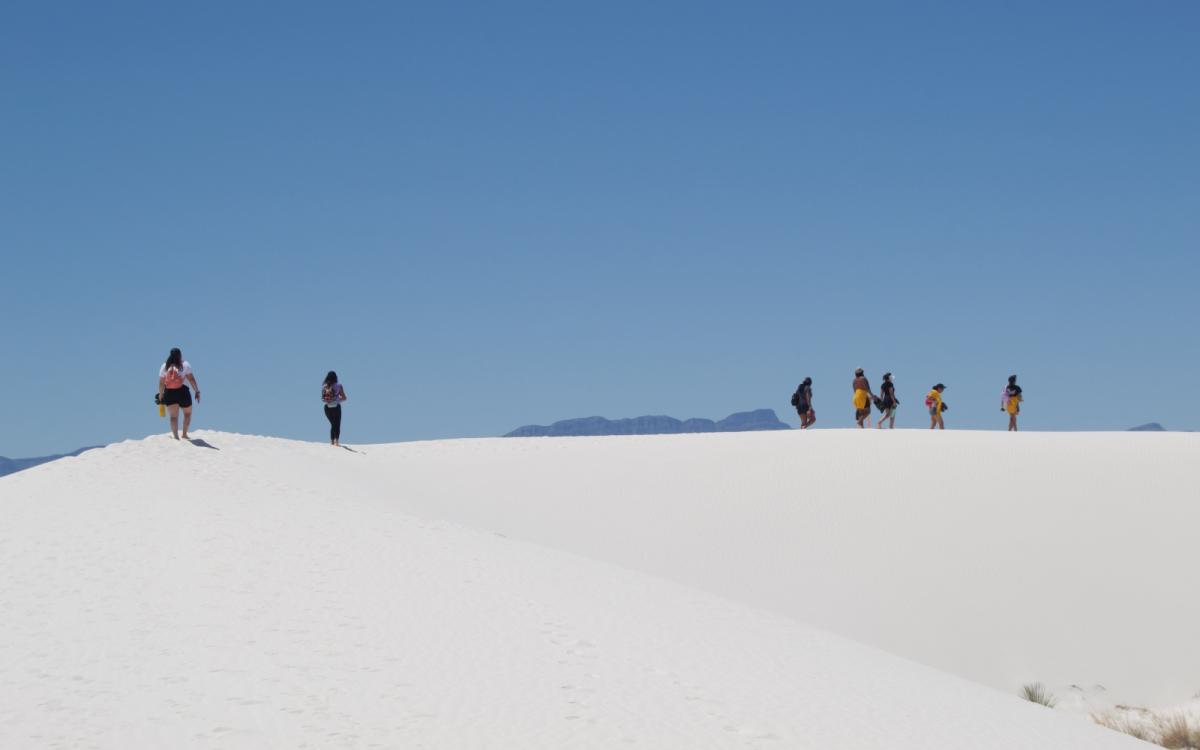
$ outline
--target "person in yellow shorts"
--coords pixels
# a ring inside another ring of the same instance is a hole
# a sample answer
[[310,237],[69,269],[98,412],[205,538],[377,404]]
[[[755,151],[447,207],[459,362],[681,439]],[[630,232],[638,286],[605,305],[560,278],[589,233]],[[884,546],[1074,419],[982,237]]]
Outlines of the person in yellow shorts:
[[1012,374],[1008,379],[1008,384],[1003,391],[1001,409],[1009,415],[1008,431],[1018,431],[1017,422],[1017,416],[1020,412],[1020,404],[1023,400],[1022,389],[1016,382],[1017,376]]
[[854,391],[853,404],[855,408],[855,418],[859,428],[864,428],[864,421],[869,421],[871,414],[871,404],[874,396],[871,392],[869,382],[865,377],[863,368],[858,368],[855,372],[855,376],[852,385]]
[[942,399],[942,394],[945,389],[945,384],[938,383],[928,393],[925,402],[931,417],[931,425],[930,429],[944,429],[943,413],[947,407]]

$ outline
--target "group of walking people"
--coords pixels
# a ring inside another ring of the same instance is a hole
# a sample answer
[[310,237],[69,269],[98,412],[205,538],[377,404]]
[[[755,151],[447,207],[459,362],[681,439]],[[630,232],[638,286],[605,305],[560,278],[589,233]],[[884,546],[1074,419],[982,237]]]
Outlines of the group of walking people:
[[[159,371],[157,392],[154,401],[160,408],[160,415],[165,417],[169,411],[172,436],[176,439],[189,440],[188,431],[190,424],[193,406],[192,392],[188,385],[195,390],[195,401],[199,403],[201,395],[192,367],[184,358],[179,348],[172,348]],[[341,404],[347,400],[346,390],[339,382],[336,372],[331,370],[327,374],[322,384],[321,397],[324,413],[330,425],[330,441],[333,446],[340,446],[342,411]],[[182,436],[179,429],[179,414],[182,410],[183,416]]]
[[[193,406],[192,392],[188,385],[195,390],[195,401],[200,402],[201,394],[193,369],[179,348],[172,348],[158,373],[158,390],[154,399],[164,417],[169,411],[171,431],[174,438],[187,440]],[[857,426],[862,429],[871,426],[872,405],[881,413],[875,427],[882,430],[885,422],[893,430],[899,404],[892,372],[883,373],[879,395],[874,392],[862,368],[857,368],[851,384],[853,392],[852,402]],[[342,403],[347,400],[346,391],[340,383],[336,372],[330,370],[322,382],[321,395],[324,414],[330,425],[330,444],[340,446]],[[791,401],[801,420],[800,429],[808,429],[817,421],[813,404],[812,377],[805,377],[792,396]],[[1022,388],[1016,383],[1017,375],[1011,375],[1001,394],[1001,410],[1009,416],[1008,431],[1017,431],[1017,418],[1023,398]],[[930,429],[945,429],[943,413],[949,408],[943,398],[946,385],[937,382],[926,395],[925,402],[930,418]],[[182,436],[179,429],[179,414],[182,410],[183,416]]]
[[[881,413],[875,427],[881,430],[887,421],[889,429],[894,429],[896,414],[900,401],[897,397],[892,372],[883,373],[879,394],[874,393],[862,368],[857,368],[851,384],[853,392],[852,402],[857,426],[862,429],[871,426],[872,405]],[[790,402],[796,409],[801,421],[800,429],[812,427],[816,419],[813,404],[812,377],[807,377],[800,383]],[[1017,375],[1011,375],[1001,394],[1001,410],[1009,416],[1008,431],[1017,431],[1017,418],[1023,398],[1021,387],[1016,383]],[[942,383],[936,383],[925,396],[925,405],[930,417],[930,429],[945,429],[944,413],[949,408],[943,397],[946,386]]]

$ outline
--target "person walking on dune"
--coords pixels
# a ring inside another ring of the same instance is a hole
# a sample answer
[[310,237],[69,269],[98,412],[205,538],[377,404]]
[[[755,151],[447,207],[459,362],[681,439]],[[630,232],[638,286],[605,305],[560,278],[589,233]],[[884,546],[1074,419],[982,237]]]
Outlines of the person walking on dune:
[[340,431],[342,416],[341,403],[345,401],[347,397],[344,389],[338,381],[338,377],[335,371],[329,371],[323,382],[322,391],[322,399],[325,415],[330,424],[330,433],[331,445],[340,447]]
[[1020,404],[1023,400],[1022,389],[1016,382],[1017,377],[1016,374],[1009,376],[1007,385],[1004,389],[1002,393],[1001,409],[1008,414],[1009,418],[1008,431],[1018,431],[1017,422],[1017,416],[1020,411]]
[[854,391],[853,402],[855,409],[855,416],[858,427],[865,428],[864,421],[869,422],[871,413],[871,405],[874,397],[862,368],[858,368],[855,372],[855,377],[852,383],[852,387]]
[[796,409],[801,421],[800,429],[808,429],[815,421],[815,412],[813,409],[812,398],[811,377],[806,377],[798,387],[796,391],[793,395],[791,403]]
[[944,429],[943,412],[948,408],[942,399],[942,394],[946,388],[944,384],[938,383],[928,392],[925,402],[928,408],[931,419],[931,425],[930,429]]
[[183,359],[180,348],[172,348],[165,362],[160,368],[156,403],[166,406],[169,411],[172,435],[176,440],[180,439],[178,424],[179,409],[183,410],[184,417],[182,433],[182,439],[187,440],[193,404],[191,392],[185,382],[189,382],[195,390],[196,402],[200,400],[201,394],[190,363]]
[[895,415],[899,402],[895,395],[895,388],[890,371],[882,376],[881,392],[878,403],[882,414],[878,421],[877,428],[882,429],[884,421],[889,421],[889,429],[894,429]]

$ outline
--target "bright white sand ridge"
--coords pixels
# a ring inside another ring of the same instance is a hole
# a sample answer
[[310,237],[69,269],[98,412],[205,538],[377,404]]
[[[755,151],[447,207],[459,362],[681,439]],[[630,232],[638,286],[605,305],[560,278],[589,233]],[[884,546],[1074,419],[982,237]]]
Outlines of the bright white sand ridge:
[[209,449],[158,437],[113,446],[0,479],[0,748],[611,748],[1111,748],[1144,746],[1125,736],[804,625],[795,616],[1001,687],[1024,680],[1107,680],[1125,690],[1173,692],[1199,672],[1191,635],[1199,614],[1192,581],[1197,502],[1184,476],[1200,445],[1189,435],[861,434],[812,433],[428,442],[337,450],[324,445],[201,431]]

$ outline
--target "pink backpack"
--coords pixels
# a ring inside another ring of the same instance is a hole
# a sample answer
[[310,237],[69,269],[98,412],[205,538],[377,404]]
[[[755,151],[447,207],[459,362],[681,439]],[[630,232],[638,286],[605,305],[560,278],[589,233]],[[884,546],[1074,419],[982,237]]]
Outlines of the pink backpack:
[[184,377],[180,370],[173,366],[166,370],[164,377],[164,384],[166,389],[177,389],[182,387],[184,383]]

